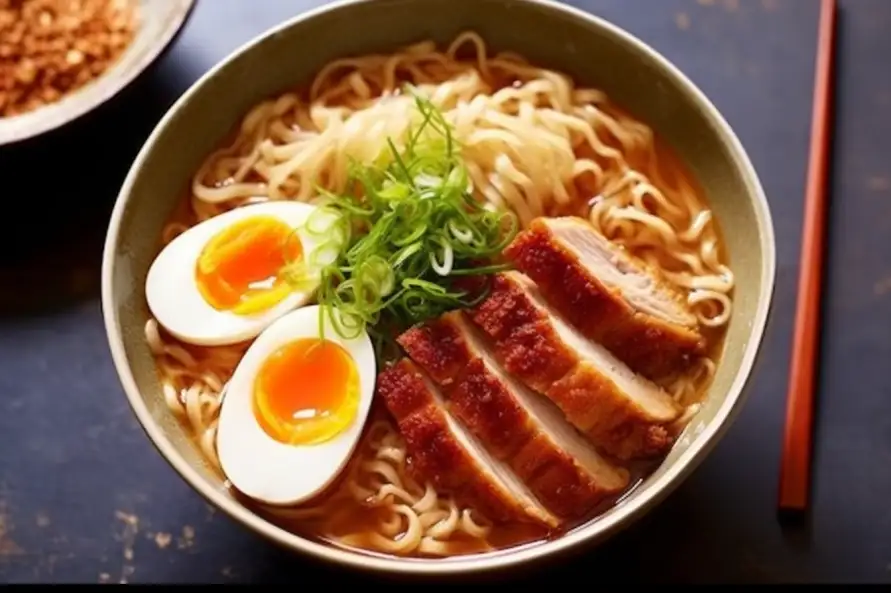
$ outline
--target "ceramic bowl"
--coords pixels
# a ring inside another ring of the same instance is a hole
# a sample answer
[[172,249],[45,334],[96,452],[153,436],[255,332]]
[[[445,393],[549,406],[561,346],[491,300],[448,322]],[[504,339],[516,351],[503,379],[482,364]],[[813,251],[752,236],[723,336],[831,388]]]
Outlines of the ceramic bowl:
[[[775,271],[774,233],[767,202],[756,173],[739,140],[713,104],[677,68],[651,48],[613,24],[564,5],[538,0],[360,0],[332,4],[289,20],[242,46],[196,82],[166,114],[140,152],[117,199],[105,245],[102,294],[105,322],[114,362],[130,404],[152,442],[179,474],[207,500],[250,529],[301,554],[347,566],[389,573],[439,575],[495,570],[549,558],[604,540],[646,513],[682,482],[723,436],[744,404],[744,390],[758,353],[770,310]],[[656,472],[617,506],[590,523],[557,539],[493,554],[442,559],[402,559],[340,549],[284,531],[238,503],[205,461],[179,422],[165,406],[152,357],[142,335],[148,314],[144,296],[144,280],[156,252],[162,226],[188,188],[190,178],[205,156],[217,147],[252,105],[286,89],[308,82],[315,71],[334,58],[387,50],[428,37],[445,42],[464,29],[477,29],[494,49],[517,51],[535,62],[565,71],[584,83],[598,87],[653,128],[674,148],[701,184],[723,228],[731,264],[737,277],[734,309],[717,375],[701,410]]]
[[91,111],[112,98],[147,68],[169,44],[189,16],[195,0],[139,0],[139,24],[134,40],[115,64],[95,80],[71,93],[58,101],[20,115],[0,119],[0,145],[9,144],[46,133],[78,118]]

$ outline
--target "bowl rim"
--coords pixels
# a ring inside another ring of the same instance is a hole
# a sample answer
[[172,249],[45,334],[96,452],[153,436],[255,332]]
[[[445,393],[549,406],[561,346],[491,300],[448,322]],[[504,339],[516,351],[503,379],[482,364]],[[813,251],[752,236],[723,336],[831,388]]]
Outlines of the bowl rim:
[[776,250],[774,228],[769,205],[758,175],[740,140],[714,104],[676,65],[636,36],[603,18],[552,0],[502,0],[535,5],[605,31],[627,45],[630,51],[646,55],[704,112],[729,150],[747,185],[752,198],[763,256],[760,267],[761,291],[742,359],[725,398],[712,420],[694,437],[686,450],[647,490],[613,513],[598,520],[596,529],[581,528],[555,540],[484,555],[461,556],[443,559],[400,558],[349,550],[296,535],[273,524],[211,485],[180,454],[155,421],[143,399],[127,360],[114,297],[113,280],[121,222],[137,177],[156,140],[183,105],[226,65],[282,31],[327,12],[339,11],[355,5],[372,4],[379,0],[338,0],[300,13],[260,33],[232,51],[200,77],[170,108],[154,129],[137,156],[118,195],[110,220],[103,255],[101,296],[104,322],[113,361],[130,405],[153,445],[184,480],[207,501],[250,530],[281,546],[327,563],[375,573],[420,576],[455,576],[497,571],[566,554],[573,550],[605,540],[640,518],[672,492],[703,460],[734,422],[747,397],[746,387],[760,350],[771,308],[776,272]]
[[[148,48],[132,66],[113,79],[107,77],[110,69],[102,73],[99,77],[55,102],[40,107],[30,112],[23,113],[19,117],[34,117],[33,123],[29,126],[12,126],[12,133],[0,135],[0,147],[14,144],[38,137],[76,121],[106,103],[125,89],[148,69],[151,64],[169,47],[183,27],[195,7],[197,0],[178,0],[174,11],[175,18],[171,19],[150,44]],[[73,98],[74,95],[89,90],[94,90],[89,100],[71,102],[68,108],[62,108],[62,101]],[[0,118],[0,132],[3,132],[3,121],[11,118]]]

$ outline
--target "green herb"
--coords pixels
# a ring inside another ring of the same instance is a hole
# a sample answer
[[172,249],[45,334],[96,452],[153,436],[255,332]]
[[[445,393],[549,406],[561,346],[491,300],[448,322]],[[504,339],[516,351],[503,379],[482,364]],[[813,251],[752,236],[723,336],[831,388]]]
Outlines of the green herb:
[[[439,316],[447,311],[474,305],[485,293],[460,286],[464,277],[489,275],[507,268],[506,264],[493,263],[517,233],[518,221],[512,213],[489,210],[471,196],[469,177],[448,122],[430,101],[409,89],[413,94],[419,122],[409,127],[402,150],[388,140],[388,149],[372,164],[351,162],[347,187],[355,190],[354,195],[338,195],[319,189],[324,198],[316,215],[335,215],[335,226],[321,225],[314,230],[312,216],[305,230],[324,240],[320,250],[336,250],[334,263],[322,266],[317,297],[323,315],[328,314],[334,329],[344,338],[354,337],[365,329],[374,339],[380,356],[395,334],[413,324]],[[305,268],[298,263],[289,265],[291,281],[299,282]]]

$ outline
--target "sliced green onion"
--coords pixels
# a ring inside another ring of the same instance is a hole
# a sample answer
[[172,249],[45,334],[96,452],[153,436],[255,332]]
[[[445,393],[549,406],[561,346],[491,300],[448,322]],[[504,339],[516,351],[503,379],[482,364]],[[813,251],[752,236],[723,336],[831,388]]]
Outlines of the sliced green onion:
[[370,163],[350,162],[347,187],[356,189],[355,193],[340,195],[319,188],[320,207],[307,222],[305,231],[319,238],[322,257],[311,257],[309,266],[298,261],[287,265],[285,276],[292,283],[306,282],[306,268],[319,269],[317,299],[322,310],[319,327],[323,335],[323,316],[328,315],[335,331],[346,340],[366,330],[371,335],[380,363],[397,351],[392,338],[407,327],[455,309],[473,305],[485,296],[483,291],[472,294],[455,281],[467,276],[494,274],[509,267],[500,261],[500,253],[518,232],[517,216],[480,203],[472,196],[470,178],[447,120],[430,101],[409,88],[415,99],[417,121],[413,121],[403,139],[388,138],[387,149]]

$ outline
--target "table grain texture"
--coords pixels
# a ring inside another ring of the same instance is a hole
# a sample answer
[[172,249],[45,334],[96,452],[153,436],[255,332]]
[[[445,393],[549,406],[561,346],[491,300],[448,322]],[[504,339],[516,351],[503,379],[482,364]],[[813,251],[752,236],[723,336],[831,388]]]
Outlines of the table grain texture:
[[[693,475],[655,511],[605,545],[523,577],[534,582],[575,575],[598,585],[613,582],[891,582],[891,147],[891,1],[840,0],[837,100],[830,223],[812,514],[806,525],[784,529],[776,519],[775,506],[800,240],[818,10],[817,0],[576,0],[572,3],[630,30],[678,65],[716,104],[740,136],[765,185],[777,230],[778,270],[773,316],[747,405],[728,435]],[[6,205],[0,239],[0,582],[185,583],[299,582],[318,577],[332,584],[367,581],[370,577],[322,567],[265,542],[208,506],[163,460],[136,423],[112,365],[100,311],[99,276],[101,249],[113,200],[136,153],[165,110],[200,75],[239,45],[284,19],[319,4],[319,0],[202,0],[173,46],[144,76],[102,109],[52,134],[0,150],[0,195]]]

